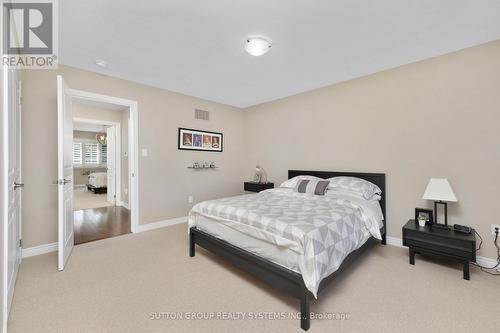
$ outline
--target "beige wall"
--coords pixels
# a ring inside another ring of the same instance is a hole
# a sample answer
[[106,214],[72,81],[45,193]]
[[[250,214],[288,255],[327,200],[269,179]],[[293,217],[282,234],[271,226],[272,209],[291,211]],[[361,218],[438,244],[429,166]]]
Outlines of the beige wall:
[[[500,198],[500,179],[497,175],[500,167],[500,40],[451,54],[386,71],[362,78],[253,107],[244,111],[246,166],[262,165],[268,172],[270,180],[279,183],[286,179],[288,169],[338,170],[376,172],[384,172],[387,176],[387,207],[388,235],[401,238],[401,227],[414,213],[414,207],[431,207],[431,203],[421,199],[428,180],[432,177],[448,178],[460,202],[449,204],[449,222],[470,225],[478,229],[486,242],[479,254],[492,258],[496,257],[489,228],[491,223],[497,223],[496,214]],[[245,167],[247,178],[251,177],[251,168]]]
[[[59,71],[29,71],[24,74],[23,171],[27,185],[24,194],[24,245],[28,247],[56,241],[56,187],[50,184],[56,177],[56,106],[55,75],[62,72],[70,87],[139,101],[139,149],[148,148],[149,157],[140,157],[139,166],[140,223],[148,223],[186,215],[190,207],[186,196],[193,194],[196,201],[241,193],[241,181],[252,178],[254,165],[259,164],[268,170],[270,180],[279,183],[286,179],[286,171],[291,168],[383,172],[387,175],[387,215],[389,236],[401,238],[401,226],[414,215],[414,207],[432,207],[421,196],[430,177],[445,177],[449,179],[459,199],[459,203],[449,205],[449,222],[472,225],[483,235],[485,242],[479,256],[496,257],[488,225],[495,222],[494,215],[500,196],[496,188],[500,185],[496,172],[500,167],[498,128],[500,124],[500,41],[498,41],[350,81],[242,110],[134,83],[62,66]],[[177,151],[177,128],[181,126],[225,132],[225,152],[221,154]],[[214,160],[221,168],[214,172],[186,170],[187,164],[202,160]],[[206,122],[193,119],[194,108],[211,110],[211,121]],[[43,136],[51,143],[42,152],[34,143]]]
[[[149,153],[148,157],[139,157],[139,205],[140,223],[144,224],[187,215],[191,206],[188,202],[188,196],[193,195],[196,202],[207,199],[238,194],[242,192],[243,142],[243,118],[242,111],[236,108],[135,83],[60,65],[59,70],[33,70],[24,72],[23,123],[23,172],[26,185],[23,200],[23,247],[30,247],[57,241],[57,187],[51,184],[57,177],[57,129],[56,74],[62,74],[71,88],[138,101],[139,127],[139,149],[146,148]],[[210,130],[224,133],[224,153],[212,153],[181,151],[177,150],[177,127],[186,127]],[[202,160],[214,161],[221,167],[217,170],[197,171],[187,169],[187,165]],[[211,111],[211,121],[194,120],[194,108],[205,109]],[[40,149],[39,141],[42,137],[46,142],[45,149]]]

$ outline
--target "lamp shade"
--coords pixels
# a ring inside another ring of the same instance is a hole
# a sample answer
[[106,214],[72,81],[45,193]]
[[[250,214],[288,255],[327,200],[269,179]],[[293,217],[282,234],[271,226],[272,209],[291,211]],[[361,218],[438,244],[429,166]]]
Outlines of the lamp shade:
[[423,199],[429,200],[451,202],[456,202],[458,201],[447,179],[441,178],[431,178],[423,195]]

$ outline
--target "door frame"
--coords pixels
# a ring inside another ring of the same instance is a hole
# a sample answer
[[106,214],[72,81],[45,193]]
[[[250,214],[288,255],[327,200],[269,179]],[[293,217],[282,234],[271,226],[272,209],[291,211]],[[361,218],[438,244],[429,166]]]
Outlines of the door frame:
[[137,101],[131,100],[105,95],[90,92],[74,89],[70,89],[73,98],[95,102],[99,102],[123,106],[129,108],[128,138],[129,189],[129,202],[131,218],[131,232],[134,233],[138,232],[139,222],[139,185],[138,138],[138,105]]
[[[115,149],[118,154],[115,154],[115,193],[116,191],[115,205],[121,205],[122,201],[121,194],[121,158],[122,154],[121,139],[121,124],[118,122],[109,121],[92,119],[87,118],[73,117],[73,122],[78,122],[83,123],[100,125],[113,126],[116,128],[115,143]],[[127,162],[130,164],[130,161]]]

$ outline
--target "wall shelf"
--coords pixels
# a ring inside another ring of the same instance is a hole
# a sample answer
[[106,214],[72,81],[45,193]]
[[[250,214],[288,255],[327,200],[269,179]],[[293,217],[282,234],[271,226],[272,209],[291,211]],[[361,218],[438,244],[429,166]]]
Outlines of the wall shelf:
[[187,166],[188,169],[202,170],[213,169],[211,170],[218,169],[214,162],[196,162],[191,165]]

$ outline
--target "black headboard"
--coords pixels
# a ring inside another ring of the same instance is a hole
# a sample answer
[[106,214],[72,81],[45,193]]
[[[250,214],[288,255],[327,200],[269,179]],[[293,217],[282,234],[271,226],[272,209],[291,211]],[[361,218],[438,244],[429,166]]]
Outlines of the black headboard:
[[386,232],[386,219],[387,221],[386,212],[386,195],[385,178],[385,174],[381,173],[371,173],[349,172],[323,171],[297,170],[288,170],[288,179],[298,176],[302,175],[306,175],[313,176],[325,179],[339,176],[354,177],[360,178],[368,181],[378,186],[382,190],[380,204],[384,217],[384,232]]

